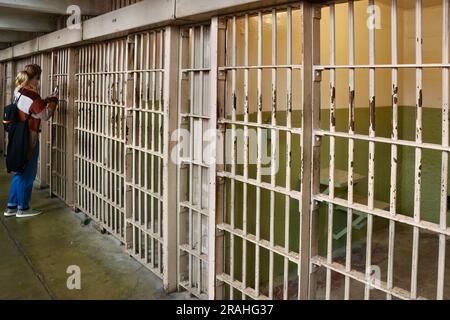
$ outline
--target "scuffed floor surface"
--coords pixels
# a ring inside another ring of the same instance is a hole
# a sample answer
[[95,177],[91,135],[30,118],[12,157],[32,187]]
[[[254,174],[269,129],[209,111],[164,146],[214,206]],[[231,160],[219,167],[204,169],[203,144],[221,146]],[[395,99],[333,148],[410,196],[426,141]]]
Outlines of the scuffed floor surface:
[[[111,236],[99,233],[91,224],[83,225],[83,215],[74,213],[56,198],[50,198],[47,190],[33,190],[32,207],[44,210],[44,214],[31,218],[16,219],[15,217],[7,218],[3,217],[3,211],[9,189],[10,176],[4,171],[4,157],[0,161],[0,202],[2,206],[0,221],[0,299],[172,299],[185,298],[183,294],[165,295],[162,288],[162,281],[124,252],[122,245]],[[67,270],[69,266],[79,266],[81,273],[81,290],[69,290],[67,286],[68,275]]]

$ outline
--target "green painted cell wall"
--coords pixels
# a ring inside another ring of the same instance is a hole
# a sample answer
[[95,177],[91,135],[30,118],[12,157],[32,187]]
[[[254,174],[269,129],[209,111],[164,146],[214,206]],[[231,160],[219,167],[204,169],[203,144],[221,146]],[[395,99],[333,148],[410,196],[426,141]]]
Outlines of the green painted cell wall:
[[[276,193],[275,197],[274,218],[274,239],[275,245],[284,246],[285,232],[285,216],[286,200],[284,195]],[[300,222],[298,201],[290,199],[289,204],[289,242],[291,251],[298,252]],[[260,217],[260,225],[261,239],[270,240],[270,192],[261,188]],[[292,151],[291,184],[292,188],[299,190],[300,182],[299,178],[301,153],[300,145],[301,141],[299,135],[293,135],[291,143],[293,147]],[[247,232],[256,235],[256,188],[248,185],[247,204]],[[285,187],[286,177],[286,133],[279,133],[279,169],[276,175],[276,185]],[[243,204],[243,184],[237,181],[235,185],[234,213],[236,227],[242,230]],[[255,275],[255,246],[247,241],[247,280],[249,284],[254,283]],[[269,252],[261,247],[260,256],[260,270],[261,284],[266,283],[269,277]],[[242,271],[242,241],[235,236],[235,253],[234,262],[236,279],[240,279]],[[274,255],[274,275],[283,274],[284,260],[280,256]],[[300,115],[298,111],[293,113],[293,127],[300,127]],[[256,164],[249,165],[249,178],[256,179]],[[230,210],[230,192],[231,184],[227,179],[227,206]],[[278,112],[277,117],[280,123],[285,123],[285,112]],[[227,239],[226,261],[229,261],[230,253],[230,246],[229,237]],[[271,175],[263,175],[261,180],[270,184]],[[270,113],[265,112],[263,116],[264,122],[270,122]],[[236,169],[237,174],[243,175],[243,165],[238,165]],[[290,273],[296,274],[295,265],[290,263]],[[250,121],[256,122],[256,114],[250,115]],[[231,223],[229,210],[227,216],[227,222]],[[271,150],[268,148],[266,155],[270,155]],[[238,130],[243,128],[237,126]]]
[[[440,201],[440,187],[441,153],[437,151],[422,150],[422,161],[421,216],[423,220],[437,223],[439,219]],[[415,148],[398,146],[397,195],[397,212],[405,215],[412,216],[414,212],[414,188]],[[389,204],[390,192],[391,148],[388,144],[376,143],[375,158],[375,199]],[[434,108],[423,108],[423,138],[424,142],[441,144],[441,110]],[[415,137],[416,111],[415,107],[399,106],[399,139],[414,141]],[[380,137],[390,137],[391,133],[392,107],[376,107],[376,134]],[[355,141],[354,168],[355,172],[367,176],[368,172],[368,141]],[[336,138],[336,168],[347,170],[348,146],[346,139]],[[355,112],[356,124],[356,133],[368,135],[369,108],[357,108]],[[338,109],[336,114],[337,131],[347,131],[348,111],[344,109]],[[328,167],[329,141],[326,137],[323,141],[321,152],[321,167]],[[367,197],[367,190],[368,182],[366,178],[355,186],[355,194]],[[335,230],[339,230],[345,226],[345,213],[335,213]],[[326,248],[326,228],[321,228],[321,237],[320,242],[321,254]],[[365,228],[360,231],[354,231],[354,240],[359,240],[365,238]],[[380,219],[375,219],[374,228],[381,228],[387,226],[387,221]],[[322,128],[327,128],[329,112],[322,112]],[[326,210],[322,207],[321,214],[321,226],[326,225]],[[334,243],[334,249],[342,248],[345,243],[345,238]]]
[[[424,150],[422,154],[422,172],[421,215],[422,219],[433,222],[439,222],[441,153]],[[398,186],[397,213],[412,216],[414,211],[414,180],[415,150],[410,147],[398,147],[398,169],[397,180]],[[389,204],[390,186],[391,147],[387,144],[376,143],[375,170],[375,199]],[[441,143],[441,110],[434,108],[423,108],[423,142]],[[416,112],[414,107],[399,107],[399,139],[414,141]],[[284,246],[285,208],[286,204],[284,195],[276,194],[275,201],[275,217],[274,232],[276,245]],[[300,222],[298,201],[289,200],[289,241],[291,251],[298,251]],[[392,107],[376,107],[376,132],[378,137],[390,137],[391,131]],[[355,141],[354,171],[364,176],[368,176],[368,141]],[[270,240],[270,191],[261,190],[261,239]],[[247,205],[247,231],[252,234],[256,234],[256,188],[248,186]],[[301,153],[299,136],[293,136],[292,144],[293,148],[291,185],[298,190],[300,185],[299,177]],[[279,169],[276,177],[277,185],[284,186],[286,173],[286,137],[284,133],[279,135]],[[336,138],[336,168],[347,171],[348,145],[346,139]],[[235,227],[242,229],[243,195],[243,183],[235,182]],[[369,114],[368,108],[357,108],[355,112],[356,126],[356,133],[368,135]],[[319,245],[320,253],[324,254],[326,250],[326,231],[327,227],[326,208],[322,206],[320,212],[320,236]],[[254,282],[255,259],[254,245],[247,243],[247,280],[249,284]],[[242,241],[235,236],[235,254],[234,261],[236,278],[240,279],[242,271]],[[261,248],[260,272],[261,284],[266,283],[269,277],[269,252]],[[336,125],[338,131],[347,131],[348,115],[347,109],[338,109],[336,113]],[[321,168],[328,167],[329,139],[323,138],[321,150]],[[346,226],[346,213],[334,211],[335,232]],[[355,194],[367,197],[367,178],[355,186]],[[274,266],[274,276],[282,274],[284,259],[275,255]],[[353,241],[365,241],[365,228],[353,231]],[[321,128],[327,129],[329,121],[329,110],[323,110],[321,117]],[[386,220],[376,218],[374,222],[374,230],[388,226]],[[334,250],[342,249],[345,244],[345,237],[333,243]],[[249,178],[256,178],[256,165],[249,165]],[[297,112],[293,114],[294,126],[300,126],[301,115]],[[227,185],[227,203],[230,203],[230,184],[228,180]],[[290,263],[290,273],[296,274],[295,265]],[[229,261],[229,241],[227,241],[226,261]],[[237,166],[237,174],[243,174],[243,166]],[[270,117],[269,113],[264,113],[263,119],[267,122]],[[262,181],[270,182],[270,176],[263,176]],[[227,212],[227,222],[230,223],[230,212]],[[283,120],[284,114],[280,113],[278,117]],[[252,114],[250,121],[255,120]]]

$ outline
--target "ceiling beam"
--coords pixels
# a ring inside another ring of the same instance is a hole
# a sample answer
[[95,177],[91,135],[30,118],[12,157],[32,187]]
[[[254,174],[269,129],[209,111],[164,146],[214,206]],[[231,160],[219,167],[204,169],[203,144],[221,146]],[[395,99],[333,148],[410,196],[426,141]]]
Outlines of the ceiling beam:
[[56,30],[56,24],[54,18],[41,15],[37,15],[28,13],[21,13],[9,12],[6,10],[2,10],[0,13],[0,30],[20,31],[25,32],[50,32]]
[[72,5],[76,5],[80,7],[82,15],[99,15],[104,13],[108,10],[107,5],[107,1],[101,0],[102,1],[90,0],[0,0],[0,7],[16,9],[17,10],[24,10],[42,13],[59,14],[63,15],[68,13],[67,12],[68,7]]
[[89,40],[109,35],[113,33],[117,33],[155,23],[164,23],[173,19],[174,19],[175,0],[145,0],[129,6],[124,7],[97,17],[84,21],[82,26],[83,40]]

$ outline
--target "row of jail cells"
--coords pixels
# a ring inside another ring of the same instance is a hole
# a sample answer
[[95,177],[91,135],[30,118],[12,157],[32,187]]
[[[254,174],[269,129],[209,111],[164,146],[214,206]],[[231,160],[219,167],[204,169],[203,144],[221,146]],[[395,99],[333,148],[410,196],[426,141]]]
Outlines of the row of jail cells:
[[[345,2],[318,7],[302,3],[214,18],[207,23],[151,30],[126,37],[60,50],[2,65],[2,76],[19,70],[30,61],[43,67],[42,96],[48,95],[58,86],[60,93],[60,106],[49,126],[43,128],[39,176],[42,187],[48,183],[52,193],[86,214],[125,244],[129,253],[167,283],[175,281],[176,287],[200,298],[253,299],[360,299],[450,298],[450,258],[447,243],[450,230],[447,226],[449,132],[448,128],[449,52],[449,0],[430,3],[423,1],[369,0]],[[375,5],[381,14],[380,27],[367,28],[367,10]],[[12,88],[12,76],[3,78],[4,88]],[[171,150],[174,140],[180,149]]]

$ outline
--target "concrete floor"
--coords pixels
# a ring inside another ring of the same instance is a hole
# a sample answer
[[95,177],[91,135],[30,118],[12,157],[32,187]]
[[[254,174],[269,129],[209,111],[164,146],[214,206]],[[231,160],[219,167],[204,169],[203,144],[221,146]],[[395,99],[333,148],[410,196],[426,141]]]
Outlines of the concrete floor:
[[[418,296],[427,299],[436,299],[437,288],[438,254],[439,243],[437,234],[421,231],[420,236],[417,285]],[[394,257],[393,280],[394,286],[410,292],[411,286],[411,273],[413,228],[401,224],[397,224],[394,248]],[[388,228],[376,228],[373,233],[372,254],[372,265],[379,267],[380,275],[382,281],[387,281],[389,233]],[[365,273],[366,248],[365,241],[352,244],[352,269]],[[332,271],[331,280],[331,299],[337,300],[344,299],[345,277]],[[450,241],[447,237],[445,261],[444,288],[444,300],[450,300]],[[358,300],[364,299],[364,285],[360,282],[351,279],[350,292],[350,298]],[[318,299],[325,299],[325,291],[326,277],[325,268],[319,268],[318,273],[318,282],[317,295]],[[379,300],[386,299],[386,294],[374,288],[371,292],[370,298],[374,300]],[[345,266],[345,253],[334,256],[333,261]]]
[[[35,190],[33,192],[32,207],[44,210],[44,214],[36,217],[19,219],[3,217],[3,206],[0,219],[0,300],[5,299],[172,299],[185,298],[183,294],[166,295],[162,288],[162,281],[135,260],[127,255],[118,241],[108,235],[99,233],[91,224],[83,225],[84,216],[73,212],[58,199],[49,197],[48,190]],[[81,290],[69,290],[66,283],[69,276],[66,272],[70,265],[79,266],[81,271]],[[5,206],[9,187],[10,176],[5,173],[3,156],[0,160],[0,203]]]

